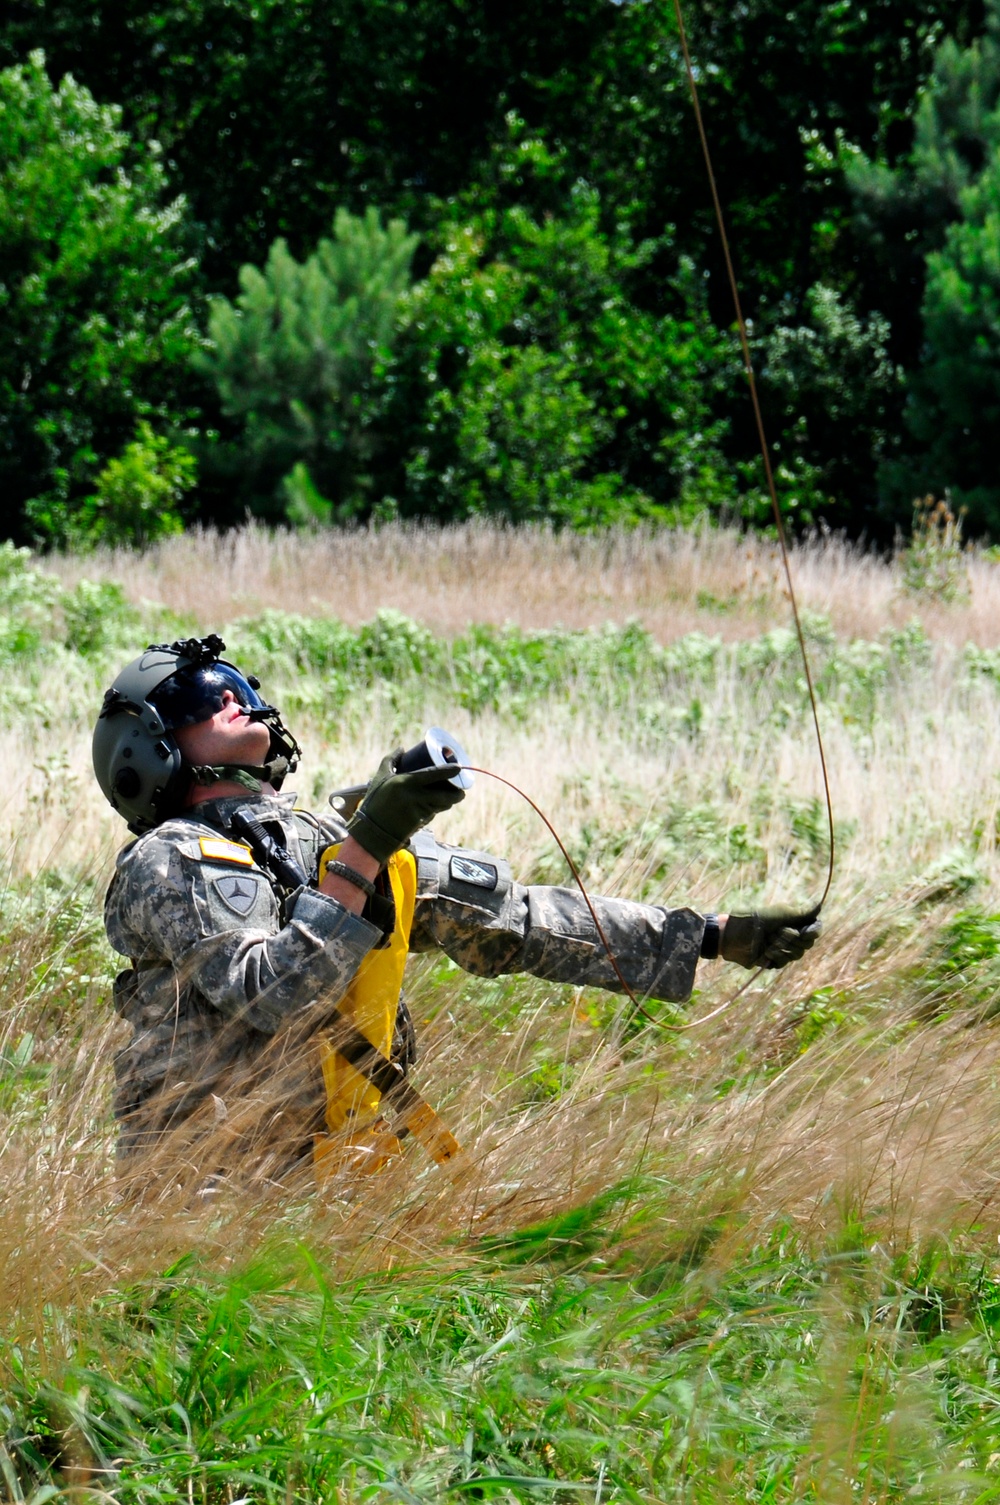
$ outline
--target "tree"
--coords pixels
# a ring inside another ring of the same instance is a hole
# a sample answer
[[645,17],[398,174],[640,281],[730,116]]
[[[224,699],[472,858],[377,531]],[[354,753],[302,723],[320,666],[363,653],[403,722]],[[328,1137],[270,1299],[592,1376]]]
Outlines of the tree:
[[296,261],[281,238],[272,247],[263,273],[249,264],[240,271],[241,292],[235,305],[220,297],[212,301],[209,325],[210,344],[198,362],[216,383],[224,413],[242,426],[243,471],[261,506],[280,505],[282,479],[295,467],[305,466],[318,495],[336,499],[336,515],[341,521],[364,506],[365,468],[375,442],[373,417],[379,401],[370,389],[375,366],[387,358],[393,339],[400,302],[409,282],[411,261],[417,242],[399,219],[383,227],[378,212],[371,207],[361,219],[339,209],[334,219],[333,238],[324,238],[303,264]]
[[964,49],[951,37],[944,40],[936,54],[933,74],[917,108],[913,149],[907,161],[895,170],[860,157],[848,168],[871,241],[879,249],[901,239],[921,261],[919,280],[911,270],[911,280],[920,287],[923,345],[912,372],[906,418],[911,437],[910,454],[884,468],[883,489],[902,515],[916,496],[950,489],[955,502],[968,508],[968,528],[1000,532],[1000,480],[997,476],[995,435],[1000,427],[1000,0],[988,0],[985,35]]
[[998,144],[998,106],[1000,102],[1000,52],[996,0],[987,0],[984,34],[963,47],[953,34],[944,38],[934,52],[931,71],[912,111],[912,136],[905,150],[893,160],[884,152],[869,156],[853,143],[840,145],[840,158],[852,199],[858,238],[882,288],[881,306],[893,325],[896,350],[909,368],[916,366],[923,339],[921,322],[913,317],[922,300],[927,254],[942,247],[948,227],[961,213],[961,198]]
[[969,528],[1000,536],[1000,472],[997,461],[997,436],[1000,431],[1000,150],[995,150],[976,179],[960,196],[961,218],[948,228],[942,250],[930,254],[923,312],[927,346],[923,366],[915,378],[908,417],[911,428],[923,451],[906,469],[911,491],[950,491],[955,505],[967,508]]
[[[631,303],[627,286],[664,247],[660,240],[636,246],[625,227],[611,236],[601,229],[601,204],[595,192],[579,185],[564,212],[535,219],[521,207],[456,216],[447,227],[429,276],[412,292],[408,319],[393,368],[395,395],[389,416],[406,456],[404,474],[385,477],[382,488],[396,496],[402,512],[454,518],[485,512],[521,520],[547,518],[577,526],[652,515],[675,516],[738,505],[736,473],[721,453],[727,425],[712,408],[728,378],[736,374],[735,347],[718,335],[705,314],[699,280],[687,264],[661,290],[661,308],[654,314]],[[513,160],[521,163],[533,152],[536,171],[546,172],[547,154],[540,142],[517,144]]]
[[799,495],[798,512],[807,522],[819,518],[858,530],[875,529],[878,503],[877,478],[881,464],[894,456],[904,391],[904,374],[889,354],[890,330],[887,318],[876,312],[862,319],[846,297],[833,288],[817,283],[806,296],[806,318],[799,323],[777,323],[758,341],[760,389],[774,423],[774,457],[781,480]]
[[[616,290],[632,310],[657,320],[691,264],[708,323],[728,328],[732,311],[681,62],[671,0],[569,0],[557,7],[485,0],[123,0],[84,6],[10,0],[0,21],[0,58],[22,59],[28,47],[44,42],[60,69],[71,68],[101,99],[123,101],[130,130],[162,143],[169,170],[190,201],[197,229],[202,289],[228,292],[236,264],[262,264],[277,236],[301,262],[340,205],[360,214],[373,201],[425,236],[415,266],[425,274],[455,219],[521,208],[535,224],[571,221],[577,183],[595,192],[603,237],[656,247]],[[982,25],[983,0],[810,0],[791,8],[774,0],[746,0],[737,13],[721,0],[686,0],[685,8],[707,124],[745,300],[757,336],[803,350],[826,338],[812,290],[829,289],[846,319],[865,332],[887,327],[886,362],[911,369],[919,359],[924,256],[905,213],[881,220],[874,240],[840,168],[844,148],[892,174],[911,152],[913,95],[926,79],[945,30],[964,46]],[[845,423],[828,423],[818,408],[824,384],[812,383],[814,406],[805,414],[790,412],[788,380],[774,389],[768,419],[782,452],[836,497],[826,515],[854,523],[873,506],[883,441],[850,444]],[[710,416],[725,423],[724,448],[735,466],[751,463],[756,441],[743,386],[737,377],[726,393],[710,390]],[[524,140],[542,143],[553,165],[544,175],[508,157],[502,182],[493,169],[511,114],[524,121]],[[222,519],[239,515],[239,478],[203,464],[200,500]],[[379,461],[401,502],[406,459],[395,440]],[[902,428],[901,402],[889,387],[878,388],[887,434]],[[203,407],[203,427],[228,429],[209,394],[192,385],[188,400]],[[586,475],[607,441],[595,438],[578,474]],[[418,376],[403,406],[414,413],[425,396]],[[640,428],[615,421],[613,445]],[[628,466],[609,469],[630,486]],[[561,381],[549,363],[544,382]]]
[[[510,110],[524,118],[531,133],[566,149],[566,189],[581,175],[598,189],[607,211],[631,214],[640,238],[675,223],[680,251],[717,266],[710,207],[682,70],[671,0],[565,0],[555,7],[510,0],[168,0],[97,0],[89,5],[38,5],[35,0],[8,0],[0,26],[0,59],[21,60],[31,47],[44,46],[58,70],[71,70],[101,99],[123,102],[130,127],[159,140],[203,230],[209,287],[223,288],[235,263],[263,260],[274,237],[283,235],[299,256],[323,232],[337,203],[357,211],[373,200],[423,230],[433,199],[460,194],[474,181]],[[724,0],[689,0],[685,7],[725,202],[730,205],[747,289],[802,293],[831,268],[812,264],[830,253],[830,232],[844,240],[851,205],[838,174],[821,192],[809,175],[801,132],[819,129],[832,149],[837,135],[891,161],[909,147],[908,113],[943,29],[967,39],[981,26],[982,0],[870,0],[865,6],[814,0],[792,7],[774,0],[745,0],[737,15]],[[725,316],[723,286],[714,314]]]
[[422,227],[430,197],[454,195],[466,187],[510,108],[536,119],[553,101],[572,102],[597,40],[620,24],[620,12],[606,0],[570,0],[544,9],[526,0],[281,0],[98,0],[86,5],[39,5],[33,0],[9,0],[0,23],[0,60],[21,61],[31,47],[44,46],[55,68],[73,71],[100,99],[125,103],[129,127],[161,142],[171,174],[184,188],[203,233],[207,287],[222,291],[241,262],[262,263],[274,238],[282,235],[300,258],[327,228],[337,204],[359,213],[372,201]]
[[100,465],[121,448],[143,416],[169,425],[177,416],[176,392],[197,337],[184,289],[188,268],[181,241],[183,200],[164,203],[164,176],[153,147],[134,148],[119,125],[120,111],[99,104],[69,76],[53,89],[39,52],[25,65],[0,72],[0,307],[4,333],[0,346],[0,489],[8,502],[10,531],[56,535],[91,486]]

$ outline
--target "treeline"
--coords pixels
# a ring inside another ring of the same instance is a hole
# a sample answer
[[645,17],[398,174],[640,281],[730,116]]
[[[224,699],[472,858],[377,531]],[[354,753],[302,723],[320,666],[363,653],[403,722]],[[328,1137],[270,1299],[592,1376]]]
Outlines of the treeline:
[[[0,474],[10,537],[59,544],[151,539],[195,517],[224,525],[247,515],[303,523],[420,515],[452,520],[478,513],[576,526],[703,513],[764,519],[765,499],[710,201],[685,83],[671,0],[569,0],[555,7],[504,0],[118,0],[116,5],[7,0],[0,28]],[[915,495],[948,493],[975,532],[1000,532],[1000,118],[1000,0],[874,0],[868,4],[699,1],[686,18],[748,313],[783,505],[790,517],[886,538],[908,520]]]

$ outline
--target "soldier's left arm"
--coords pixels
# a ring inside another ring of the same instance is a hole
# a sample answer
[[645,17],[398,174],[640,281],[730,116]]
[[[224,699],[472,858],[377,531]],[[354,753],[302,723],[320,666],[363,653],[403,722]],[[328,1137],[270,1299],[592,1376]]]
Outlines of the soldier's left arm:
[[[553,981],[597,986],[620,993],[621,984],[580,892],[569,888],[517,884],[506,861],[489,854],[444,846],[423,830],[409,843],[418,864],[418,894],[410,951],[439,948],[468,972],[485,977],[523,971]],[[672,909],[595,896],[591,898],[617,962],[630,987],[640,996],[683,1002],[692,990],[705,924],[704,917],[690,909]]]

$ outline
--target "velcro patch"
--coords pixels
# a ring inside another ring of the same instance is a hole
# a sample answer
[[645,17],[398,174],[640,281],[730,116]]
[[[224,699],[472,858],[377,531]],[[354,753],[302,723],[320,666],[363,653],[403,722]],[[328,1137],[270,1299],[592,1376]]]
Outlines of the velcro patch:
[[238,874],[228,874],[214,879],[214,887],[225,904],[238,915],[245,916],[255,905],[260,890],[260,880],[255,877],[245,877]]
[[450,862],[451,877],[465,883],[492,891],[498,886],[498,870],[495,865],[466,857],[453,855]]
[[203,859],[236,863],[243,866],[253,866],[253,860],[249,847],[221,838],[201,837],[199,843]]

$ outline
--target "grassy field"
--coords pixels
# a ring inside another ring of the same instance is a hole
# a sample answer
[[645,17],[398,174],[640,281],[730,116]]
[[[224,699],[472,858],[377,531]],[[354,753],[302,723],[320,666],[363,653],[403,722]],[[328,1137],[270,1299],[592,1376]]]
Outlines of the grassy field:
[[[818,895],[826,868],[826,822],[801,670],[772,545],[726,533],[575,538],[474,528],[436,534],[393,527],[344,537],[185,536],[148,555],[36,561],[0,551],[0,760],[5,789],[0,1128],[0,1488],[10,1500],[251,1501],[983,1501],[1000,1499],[1000,1205],[997,1201],[1000,947],[1000,564],[940,547],[885,562],[824,539],[794,555],[832,777],[839,856],[823,942],[801,963],[733,995],[747,974],[705,963],[688,1009],[654,1005],[655,1027],[608,995],[514,978],[481,983],[436,957],[417,959],[408,991],[423,1039],[416,1081],[469,1148],[475,1171],[455,1185],[414,1151],[357,1195],[322,1201],[276,1192],[251,1206],[234,1194],[197,1208],[161,1192],[139,1207],[116,1200],[108,1109],[111,1055],[122,1037],[108,1001],[115,963],[103,940],[99,900],[123,832],[89,774],[89,732],[103,686],[138,643],[220,629],[238,661],[256,669],[306,745],[298,791],[307,804],[369,773],[384,750],[441,721],[481,763],[525,787],[553,819],[595,891],[705,908]],[[439,834],[506,853],[524,880],[568,881],[549,835],[514,792],[483,778]]]

